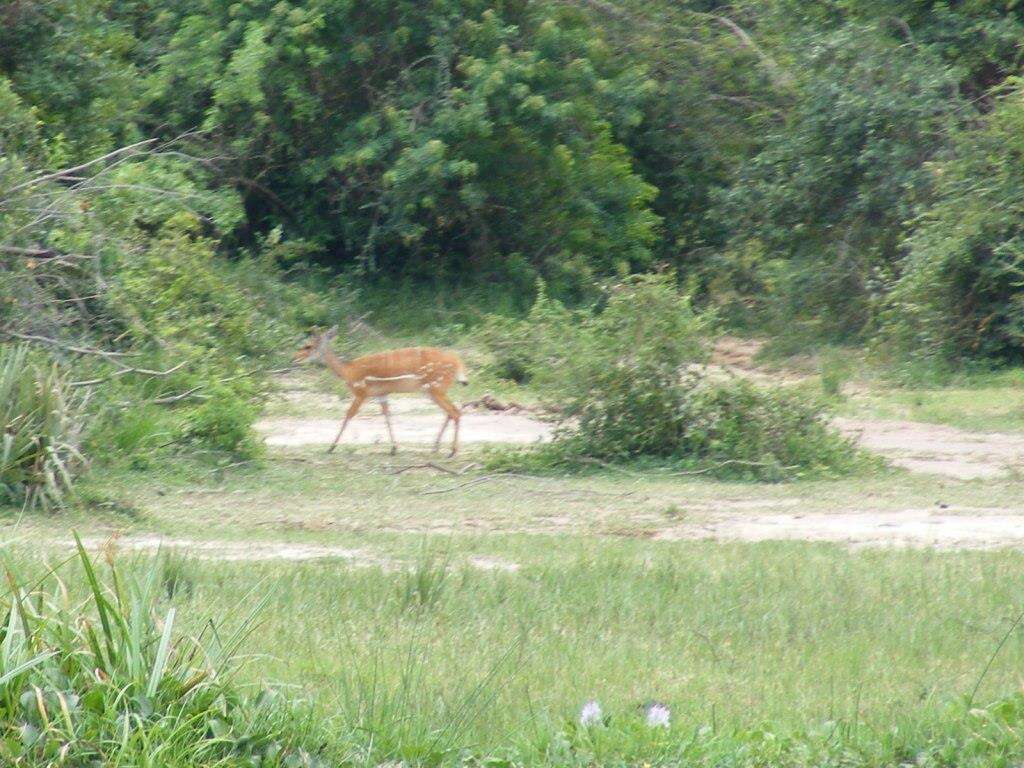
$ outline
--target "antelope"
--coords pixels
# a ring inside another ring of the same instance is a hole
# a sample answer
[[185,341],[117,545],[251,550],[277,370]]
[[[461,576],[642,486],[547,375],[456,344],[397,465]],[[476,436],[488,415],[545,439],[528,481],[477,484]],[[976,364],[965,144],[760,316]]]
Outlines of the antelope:
[[330,349],[330,343],[337,334],[336,326],[322,333],[315,333],[299,348],[293,362],[319,361],[345,382],[353,397],[340,428],[327,453],[333,452],[340,440],[349,422],[358,412],[368,397],[377,398],[381,406],[391,443],[391,455],[395,454],[398,446],[393,433],[387,396],[394,393],[424,392],[447,415],[434,444],[434,451],[439,450],[441,441],[450,421],[455,425],[450,456],[457,454],[459,427],[461,412],[446,395],[447,391],[455,380],[464,385],[468,383],[464,366],[458,355],[451,351],[429,347],[416,347],[399,349],[367,355],[350,360],[341,359]]

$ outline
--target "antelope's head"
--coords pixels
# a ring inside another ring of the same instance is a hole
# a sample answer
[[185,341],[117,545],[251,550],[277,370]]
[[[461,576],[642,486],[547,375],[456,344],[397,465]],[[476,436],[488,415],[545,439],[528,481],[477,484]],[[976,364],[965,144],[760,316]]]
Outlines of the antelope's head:
[[299,363],[307,361],[313,361],[324,362],[324,354],[329,348],[330,343],[337,334],[337,325],[325,331],[312,334],[303,344],[296,353],[292,362]]

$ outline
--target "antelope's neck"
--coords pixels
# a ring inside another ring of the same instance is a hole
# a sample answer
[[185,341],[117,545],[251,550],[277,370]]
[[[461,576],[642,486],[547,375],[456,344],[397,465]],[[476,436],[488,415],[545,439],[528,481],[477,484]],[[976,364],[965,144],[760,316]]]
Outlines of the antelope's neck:
[[330,349],[324,351],[323,358],[324,362],[333,373],[343,380],[348,381],[348,364],[335,355]]

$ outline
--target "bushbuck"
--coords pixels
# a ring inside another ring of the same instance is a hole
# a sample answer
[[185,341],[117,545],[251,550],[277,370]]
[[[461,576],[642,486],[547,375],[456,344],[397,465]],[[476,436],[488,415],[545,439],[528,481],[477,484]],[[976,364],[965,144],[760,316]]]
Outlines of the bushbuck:
[[369,397],[376,397],[381,405],[391,443],[391,454],[398,450],[393,433],[387,396],[393,393],[424,392],[447,414],[434,445],[435,452],[439,449],[441,440],[450,421],[454,423],[451,457],[457,453],[461,412],[446,395],[453,382],[468,383],[464,364],[458,355],[452,351],[429,347],[411,347],[371,354],[349,360],[338,357],[331,349],[330,343],[337,334],[337,326],[320,333],[315,333],[303,344],[294,357],[294,362],[313,361],[321,362],[345,382],[354,397],[328,453],[335,449],[349,423]]

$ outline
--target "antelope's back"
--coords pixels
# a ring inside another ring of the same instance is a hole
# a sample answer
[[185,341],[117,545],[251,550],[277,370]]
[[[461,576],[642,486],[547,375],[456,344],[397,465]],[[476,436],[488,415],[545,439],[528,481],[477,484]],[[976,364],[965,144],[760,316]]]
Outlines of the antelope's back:
[[452,351],[431,347],[411,347],[371,354],[353,360],[352,364],[359,367],[365,381],[369,384],[377,382],[394,382],[398,384],[404,380],[409,381],[409,391],[428,385],[447,387],[456,379],[465,376],[462,362],[458,355]]

